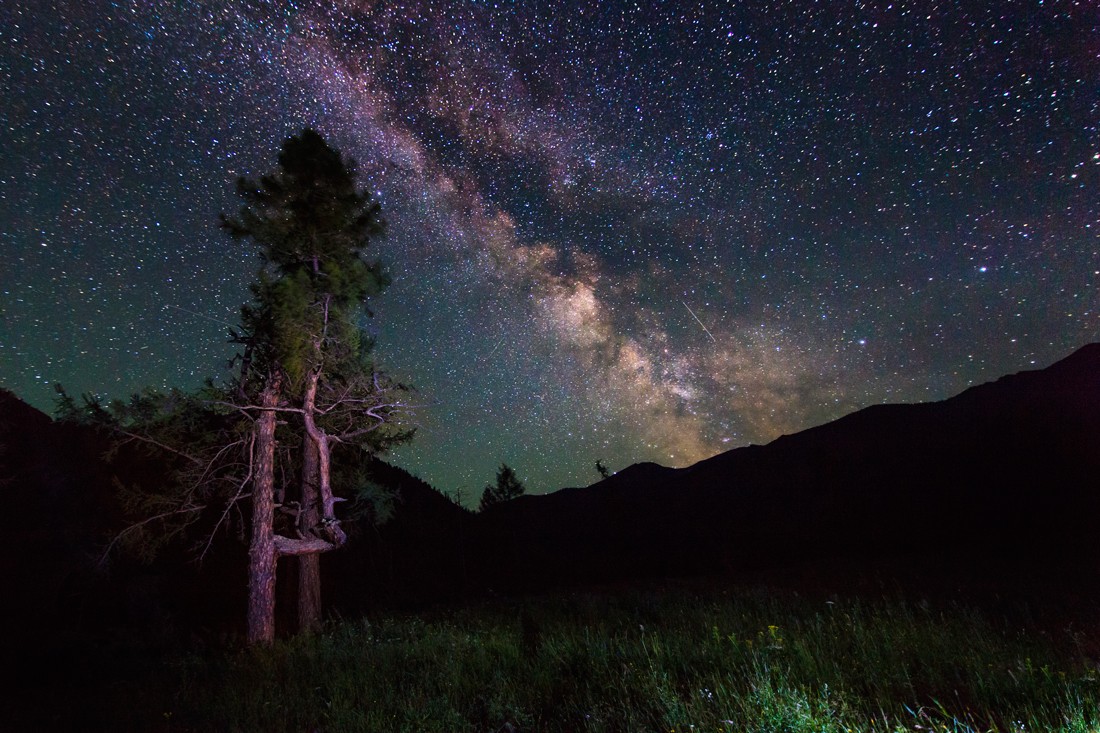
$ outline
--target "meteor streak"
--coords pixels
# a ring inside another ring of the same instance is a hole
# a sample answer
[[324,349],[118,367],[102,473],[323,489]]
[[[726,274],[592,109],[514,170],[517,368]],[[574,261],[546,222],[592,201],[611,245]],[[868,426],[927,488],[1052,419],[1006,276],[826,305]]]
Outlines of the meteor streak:
[[716,340],[712,333],[711,333],[686,302],[682,300],[682,302],[692,316],[699,324],[714,343],[716,343]]
[[236,328],[235,325],[219,319],[172,304],[166,304],[163,308],[173,308],[195,316],[228,326],[231,328]]

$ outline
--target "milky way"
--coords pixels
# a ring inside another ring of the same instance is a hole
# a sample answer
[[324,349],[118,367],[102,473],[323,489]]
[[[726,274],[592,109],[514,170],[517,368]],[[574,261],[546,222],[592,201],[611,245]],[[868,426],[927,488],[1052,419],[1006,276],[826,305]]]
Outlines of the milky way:
[[443,490],[475,496],[504,461],[536,492],[593,482],[597,458],[613,470],[644,459],[681,466],[735,446],[764,442],[874,403],[939,399],[1002,374],[1048,364],[1100,335],[1100,9],[1087,2],[962,2],[586,3],[335,2],[7,2],[0,10],[2,106],[0,110],[0,381],[43,410],[51,408],[52,384],[118,398],[147,385],[190,387],[221,374],[232,351],[224,341],[259,263],[216,229],[217,213],[234,210],[232,180],[270,171],[281,140],[311,125],[358,162],[364,184],[378,193],[390,230],[375,248],[394,276],[394,285],[372,303],[378,358],[389,373],[418,386],[420,435],[394,459]]

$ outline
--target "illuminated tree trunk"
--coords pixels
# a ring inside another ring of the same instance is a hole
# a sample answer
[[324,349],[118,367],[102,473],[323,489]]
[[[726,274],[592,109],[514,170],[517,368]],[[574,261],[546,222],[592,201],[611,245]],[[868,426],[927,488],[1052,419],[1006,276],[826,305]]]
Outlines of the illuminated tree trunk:
[[[307,433],[303,448],[301,531],[321,537],[331,543],[331,550],[344,544],[345,536],[334,514],[334,503],[339,500],[333,496],[331,485],[331,468],[329,436],[317,426],[315,419],[317,390],[321,371],[315,369],[308,375],[303,402],[303,420]],[[299,630],[305,632],[316,630],[320,625],[322,614],[320,562],[320,552],[298,555],[299,571],[299,589],[298,608]]]
[[254,474],[252,485],[252,522],[249,555],[249,592],[247,618],[247,640],[249,644],[269,644],[273,642],[275,633],[274,615],[277,556],[273,526],[274,516],[274,470],[276,415],[275,407],[279,396],[279,380],[275,380],[265,388],[262,397],[262,410],[255,423]]
[[[313,632],[319,627],[322,613],[321,592],[320,553],[311,553],[298,556],[298,623],[300,632]],[[307,436],[303,443],[303,462],[301,500],[302,504],[301,525],[305,532],[313,531],[319,523],[318,499],[319,461],[316,443]]]
[[320,373],[315,371],[309,377],[303,402],[303,421],[309,438],[316,446],[318,465],[318,507],[321,513],[321,535],[336,548],[345,544],[346,536],[335,516],[334,505],[344,499],[334,496],[331,484],[331,445],[329,435],[316,424],[316,395]]

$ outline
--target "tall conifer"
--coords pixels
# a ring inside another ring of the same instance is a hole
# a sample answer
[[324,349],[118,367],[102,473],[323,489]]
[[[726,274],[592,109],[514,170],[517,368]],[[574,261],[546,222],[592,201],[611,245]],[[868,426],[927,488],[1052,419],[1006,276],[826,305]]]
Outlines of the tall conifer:
[[[342,499],[333,488],[332,451],[336,443],[379,451],[412,435],[392,426],[396,415],[408,408],[401,396],[405,389],[375,372],[369,357],[370,345],[359,324],[369,297],[380,292],[390,281],[378,262],[366,259],[367,246],[385,230],[379,207],[368,192],[357,189],[355,164],[330,147],[317,132],[309,129],[283,143],[276,171],[255,181],[241,178],[236,189],[245,203],[236,217],[222,216],[222,226],[234,237],[257,245],[263,266],[252,288],[253,300],[242,312],[246,351],[237,392],[253,401],[246,409],[256,413],[257,456],[267,456],[267,441],[275,439],[267,423],[281,412],[300,427],[300,481],[295,497],[277,489],[272,476],[256,473],[253,490],[282,494],[279,509],[294,516],[294,536],[282,536],[254,523],[251,562],[249,637],[253,641],[267,641],[269,620],[261,615],[273,615],[274,598],[266,573],[275,569],[268,556],[296,555],[299,563],[299,625],[304,631],[314,628],[320,620],[320,554],[341,546],[346,540],[334,507]],[[253,507],[265,505],[269,497],[253,495]],[[268,461],[255,466],[273,472],[274,462]]]

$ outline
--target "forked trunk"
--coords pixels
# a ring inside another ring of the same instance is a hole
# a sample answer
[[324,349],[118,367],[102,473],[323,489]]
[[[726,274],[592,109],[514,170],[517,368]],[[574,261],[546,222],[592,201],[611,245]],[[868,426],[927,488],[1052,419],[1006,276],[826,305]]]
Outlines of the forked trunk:
[[333,495],[331,483],[331,443],[328,434],[316,424],[316,396],[320,374],[316,370],[310,375],[303,402],[303,422],[309,437],[316,447],[318,464],[317,483],[318,498],[317,505],[321,514],[322,533],[326,540],[332,544],[334,549],[343,545],[347,538],[335,516],[334,505],[344,500]]

